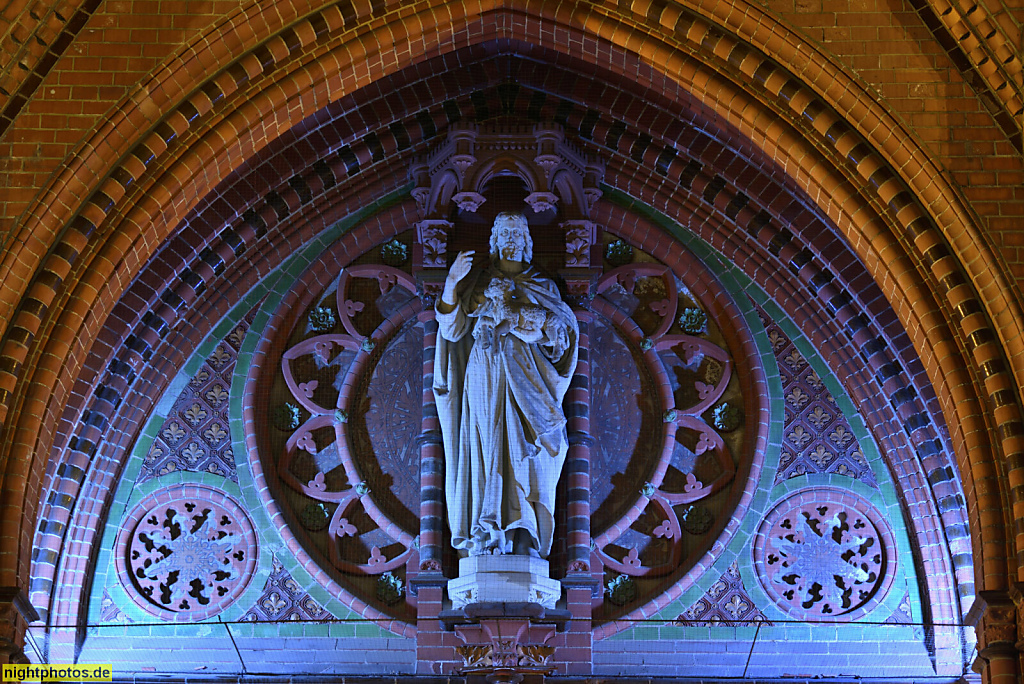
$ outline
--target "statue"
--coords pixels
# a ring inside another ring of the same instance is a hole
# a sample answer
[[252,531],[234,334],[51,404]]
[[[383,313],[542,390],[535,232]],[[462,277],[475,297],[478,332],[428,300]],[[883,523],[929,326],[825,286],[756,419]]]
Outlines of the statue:
[[565,417],[561,406],[577,362],[578,325],[572,310],[561,299],[555,284],[532,268],[532,242],[524,215],[502,212],[494,221],[490,241],[491,264],[471,276],[473,251],[461,252],[452,264],[435,311],[438,325],[434,370],[434,391],[446,458],[446,497],[453,544],[463,557],[510,553],[545,558],[550,552],[553,538],[555,489],[568,449]]

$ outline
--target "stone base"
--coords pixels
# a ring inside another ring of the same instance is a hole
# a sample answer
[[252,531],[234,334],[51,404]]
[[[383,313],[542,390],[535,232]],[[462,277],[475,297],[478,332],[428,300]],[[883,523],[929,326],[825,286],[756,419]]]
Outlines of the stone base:
[[463,558],[459,562],[459,578],[448,581],[448,592],[455,609],[476,603],[536,603],[548,608],[554,608],[561,595],[561,583],[549,577],[549,563],[545,560],[525,555],[488,555]]

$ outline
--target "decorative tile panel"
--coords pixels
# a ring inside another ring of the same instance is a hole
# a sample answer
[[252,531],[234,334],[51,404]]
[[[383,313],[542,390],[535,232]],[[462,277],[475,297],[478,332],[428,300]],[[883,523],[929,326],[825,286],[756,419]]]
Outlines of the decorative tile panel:
[[250,324],[244,319],[214,350],[198,369],[179,395],[145,457],[137,480],[137,484],[176,471],[205,472],[223,476],[237,483],[234,454],[231,445],[229,426],[229,391],[238,351]]
[[271,574],[268,578],[263,590],[253,607],[240,619],[245,622],[263,622],[304,621],[321,622],[336,618],[306,592],[275,557]]
[[757,608],[744,587],[737,563],[733,562],[728,568],[726,573],[710,587],[703,597],[676,618],[676,622],[689,626],[713,626],[723,624],[731,626],[748,626],[760,623],[771,624]]
[[910,624],[914,623],[913,611],[911,606],[909,593],[905,593],[899,605],[889,618],[885,622],[888,624]]
[[757,308],[758,313],[766,329],[780,371],[785,409],[782,453],[775,484],[797,476],[819,473],[846,476],[877,488],[875,477],[845,416],[818,374],[793,343],[762,309]]
[[114,601],[110,596],[106,588],[104,588],[101,602],[100,623],[110,623],[121,624],[135,622],[124,613],[123,613]]

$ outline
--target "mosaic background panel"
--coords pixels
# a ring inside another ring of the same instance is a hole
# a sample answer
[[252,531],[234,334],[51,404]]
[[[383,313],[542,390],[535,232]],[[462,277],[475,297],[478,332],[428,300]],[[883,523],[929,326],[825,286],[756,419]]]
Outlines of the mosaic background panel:
[[751,626],[759,623],[772,624],[757,607],[745,588],[737,565],[734,561],[727,570],[708,590],[699,600],[676,618],[675,622],[689,626],[707,627],[725,623],[734,626]]
[[204,361],[180,393],[145,457],[136,482],[140,484],[149,480],[175,471],[208,472],[238,482],[229,429],[229,399],[231,380],[240,346],[255,313],[255,309],[234,328]]
[[913,611],[910,600],[910,594],[906,592],[899,605],[890,617],[886,620],[886,624],[911,624],[914,622]]
[[104,588],[101,600],[100,619],[101,623],[110,623],[121,624],[134,622],[130,617],[121,610],[111,596],[106,588]]
[[814,369],[780,327],[759,307],[754,306],[767,332],[772,349],[777,361],[782,382],[785,411],[782,452],[774,484],[796,477],[809,474],[834,474],[852,478],[877,489],[877,482],[851,427],[836,401]]
[[272,571],[259,597],[253,606],[240,619],[244,622],[270,622],[293,621],[325,622],[337,618],[306,592],[275,556]]

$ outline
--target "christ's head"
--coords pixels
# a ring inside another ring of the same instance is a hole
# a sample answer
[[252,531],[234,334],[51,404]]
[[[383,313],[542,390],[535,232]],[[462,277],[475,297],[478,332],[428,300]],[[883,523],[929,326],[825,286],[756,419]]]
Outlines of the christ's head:
[[504,212],[497,214],[491,231],[490,242],[490,256],[512,262],[529,263],[532,259],[533,244],[525,216],[519,213]]

